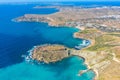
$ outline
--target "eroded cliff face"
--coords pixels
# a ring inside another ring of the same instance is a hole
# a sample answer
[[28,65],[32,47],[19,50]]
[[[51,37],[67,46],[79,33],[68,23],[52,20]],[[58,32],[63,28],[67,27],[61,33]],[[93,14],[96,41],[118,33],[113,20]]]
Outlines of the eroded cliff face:
[[69,56],[69,52],[68,48],[65,47],[60,45],[43,45],[41,46],[37,46],[32,52],[32,57],[33,59],[38,61],[42,61],[46,63],[54,62],[62,60],[64,58]]

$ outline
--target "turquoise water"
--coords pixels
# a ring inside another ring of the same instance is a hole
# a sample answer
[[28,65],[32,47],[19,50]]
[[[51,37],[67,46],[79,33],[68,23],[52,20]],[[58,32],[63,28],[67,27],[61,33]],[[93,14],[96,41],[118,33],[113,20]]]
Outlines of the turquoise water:
[[74,57],[67,58],[61,61],[54,64],[41,64],[37,65],[24,62],[23,62],[19,64],[14,65],[10,67],[0,70],[0,79],[5,80],[93,80],[94,75],[93,71],[89,71],[85,73],[80,76],[78,76],[79,70],[86,70],[87,68],[85,64],[84,65],[84,61],[83,59],[76,56],[72,56]]
[[31,49],[33,46],[45,44],[61,44],[66,46],[72,48],[77,45],[81,43],[84,40],[80,39],[73,38],[73,33],[78,31],[78,29],[74,28],[70,28],[64,27],[58,28],[52,27],[45,23],[25,22],[18,23],[10,21],[12,20],[12,19],[25,14],[25,13],[34,14],[50,14],[59,11],[53,8],[45,9],[47,8],[41,9],[33,9],[32,7],[36,6],[34,5],[36,4],[30,4],[28,5],[0,5],[0,11],[1,9],[0,16],[0,80],[50,80],[48,79],[55,80],[91,80],[93,79],[95,75],[93,72],[93,71],[86,72],[86,73],[80,76],[77,76],[79,70],[83,70],[87,69],[86,65],[84,64],[84,60],[76,56],[68,58],[54,64],[48,64],[50,65],[43,64],[39,64],[39,65],[28,63],[23,60],[25,59],[21,57],[22,55],[27,54],[27,51]]

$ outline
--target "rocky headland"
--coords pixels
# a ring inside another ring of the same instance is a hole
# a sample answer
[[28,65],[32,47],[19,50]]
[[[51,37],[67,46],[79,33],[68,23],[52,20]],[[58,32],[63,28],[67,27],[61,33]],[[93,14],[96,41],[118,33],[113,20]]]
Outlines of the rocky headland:
[[32,52],[32,59],[35,60],[39,61],[40,62],[44,62],[48,64],[48,63],[55,62],[62,60],[64,58],[69,56],[70,54],[70,50],[66,47],[59,45],[40,45],[42,46],[37,46]]
[[[15,21],[19,22],[23,21],[36,22],[43,22],[47,23],[52,26],[58,26],[56,27],[65,26],[73,27],[86,28],[95,28],[102,31],[107,32],[120,32],[120,26],[119,28],[120,22],[120,7],[107,7],[103,8],[105,7],[97,8],[83,8],[77,7],[63,6],[65,7],[59,6],[47,6],[46,8],[50,7],[51,9],[51,7],[59,9],[59,12],[58,12],[51,14],[47,15],[31,14],[26,14],[17,18],[13,19]],[[41,8],[43,7],[39,6],[34,7],[38,9]]]

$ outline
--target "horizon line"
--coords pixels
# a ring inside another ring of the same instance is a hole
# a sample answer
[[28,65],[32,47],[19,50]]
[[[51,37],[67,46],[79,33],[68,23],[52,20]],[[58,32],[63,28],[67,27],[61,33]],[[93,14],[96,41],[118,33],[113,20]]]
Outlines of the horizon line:
[[117,0],[113,1],[112,0],[106,1],[108,0],[104,1],[96,1],[90,0],[92,1],[27,1],[19,2],[21,1],[11,2],[13,1],[5,2],[0,2],[1,3],[31,3],[44,2],[120,2],[120,1]]

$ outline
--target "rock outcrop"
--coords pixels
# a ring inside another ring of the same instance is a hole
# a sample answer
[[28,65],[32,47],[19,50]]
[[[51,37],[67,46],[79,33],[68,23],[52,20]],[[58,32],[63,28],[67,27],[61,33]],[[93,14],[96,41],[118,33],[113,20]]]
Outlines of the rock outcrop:
[[40,46],[37,46],[32,52],[32,59],[42,62],[48,63],[55,62],[62,60],[64,58],[69,56],[69,52],[71,51],[67,50],[69,49],[65,47],[60,45],[44,45]]

